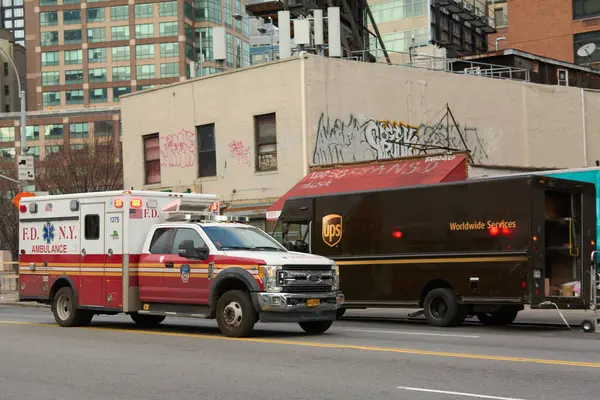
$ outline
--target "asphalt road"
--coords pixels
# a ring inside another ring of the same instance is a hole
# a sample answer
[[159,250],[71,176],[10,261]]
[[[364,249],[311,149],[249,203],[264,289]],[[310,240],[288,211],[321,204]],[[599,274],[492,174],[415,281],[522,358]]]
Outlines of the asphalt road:
[[248,339],[227,339],[220,335],[215,322],[168,318],[159,329],[148,331],[137,329],[127,316],[97,317],[89,328],[61,328],[56,326],[48,309],[0,306],[0,399],[207,399],[245,400],[254,399],[395,399],[412,400],[467,399],[534,400],[597,399],[600,395],[600,335],[554,327],[543,328],[528,326],[497,328],[470,326],[448,329],[438,329],[419,323],[349,320],[337,321],[327,334],[316,336],[304,334],[296,324],[257,324],[256,337]]

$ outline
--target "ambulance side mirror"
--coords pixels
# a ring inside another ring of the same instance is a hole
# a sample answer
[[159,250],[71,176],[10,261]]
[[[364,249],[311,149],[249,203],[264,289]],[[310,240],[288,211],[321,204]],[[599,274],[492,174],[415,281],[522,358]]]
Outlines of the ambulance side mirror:
[[178,251],[178,255],[183,258],[194,259],[207,260],[209,253],[209,249],[206,247],[194,248],[194,240],[185,240],[181,242]]

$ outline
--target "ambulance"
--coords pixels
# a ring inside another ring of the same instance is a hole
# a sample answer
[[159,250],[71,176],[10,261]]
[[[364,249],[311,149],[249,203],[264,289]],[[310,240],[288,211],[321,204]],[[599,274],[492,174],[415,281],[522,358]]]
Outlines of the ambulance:
[[339,289],[339,271],[336,262],[321,256],[289,251],[261,229],[221,216],[217,195],[137,191],[102,192],[22,198],[19,204],[20,223],[19,296],[21,301],[35,301],[50,305],[57,324],[64,327],[89,325],[94,315],[126,313],[138,325],[149,328],[156,326],[169,316],[215,319],[222,334],[233,337],[249,336],[257,322],[295,322],[307,333],[319,334],[329,330],[344,299]]

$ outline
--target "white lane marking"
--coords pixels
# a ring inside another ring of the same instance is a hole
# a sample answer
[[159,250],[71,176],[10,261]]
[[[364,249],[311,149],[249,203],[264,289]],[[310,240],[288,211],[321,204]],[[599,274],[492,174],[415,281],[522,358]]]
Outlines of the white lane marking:
[[502,397],[486,395],[467,393],[448,391],[430,389],[420,388],[406,387],[400,386],[396,389],[401,389],[409,391],[415,391],[433,393],[453,395],[458,396],[479,398],[483,399],[504,400],[525,400],[523,399],[508,397]]
[[449,334],[433,333],[418,332],[400,331],[373,330],[355,329],[345,329],[343,330],[354,332],[378,333],[382,333],[403,334],[408,335],[431,336],[452,337],[469,338],[480,338],[480,336],[470,335]]

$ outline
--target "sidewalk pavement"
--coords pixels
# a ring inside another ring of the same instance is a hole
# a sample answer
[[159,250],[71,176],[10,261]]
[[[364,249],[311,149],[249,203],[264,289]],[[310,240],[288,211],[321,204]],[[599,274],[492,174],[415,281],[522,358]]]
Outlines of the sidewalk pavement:
[[20,302],[18,296],[18,292],[6,292],[2,291],[4,292],[0,292],[0,306],[13,306],[30,307],[34,307],[38,308],[43,307],[49,307],[49,305],[40,304],[36,302],[29,301],[25,302]]

